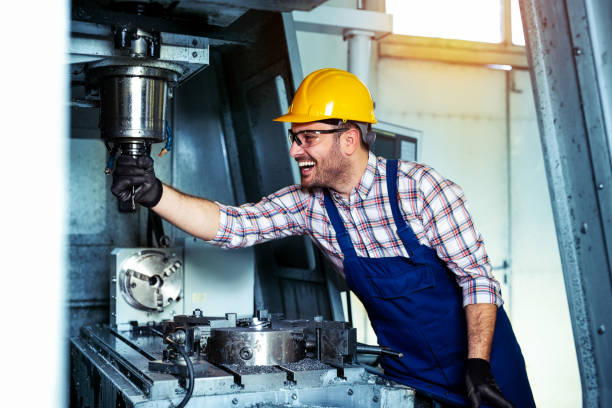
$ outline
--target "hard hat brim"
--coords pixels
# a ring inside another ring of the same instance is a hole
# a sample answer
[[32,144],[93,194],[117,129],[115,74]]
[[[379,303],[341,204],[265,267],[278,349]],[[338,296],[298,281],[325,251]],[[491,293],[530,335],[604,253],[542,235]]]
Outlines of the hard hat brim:
[[301,115],[293,113],[288,113],[278,117],[272,120],[279,122],[303,123],[311,122],[321,120],[330,119],[330,117],[326,117],[322,116],[320,117],[308,115]]
[[[320,115],[320,116],[307,115],[303,115],[292,113],[288,113],[273,119],[273,121],[281,122],[302,123],[313,122],[331,119],[337,119],[346,121],[351,119],[345,118],[336,118],[338,117]],[[365,123],[371,123],[373,124],[377,122],[375,118],[373,121],[368,121]]]

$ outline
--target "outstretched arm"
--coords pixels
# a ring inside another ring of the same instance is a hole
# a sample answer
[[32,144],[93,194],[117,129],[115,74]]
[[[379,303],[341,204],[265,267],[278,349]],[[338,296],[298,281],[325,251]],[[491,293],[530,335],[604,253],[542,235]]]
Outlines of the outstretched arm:
[[181,229],[196,237],[208,240],[215,238],[219,225],[219,208],[217,204],[211,201],[182,193],[163,183],[155,176],[153,160],[147,156],[134,157],[121,155],[118,159],[113,175],[112,193],[121,200],[127,201],[133,198],[135,202],[152,209],[164,218]]
[[308,205],[309,195],[302,194],[297,186],[290,186],[271,195],[254,204],[245,204],[239,207],[226,206],[206,199],[188,195],[162,183],[155,176],[152,158],[144,156],[140,157],[120,156],[113,174],[113,182],[111,190],[115,196],[124,201],[132,200],[132,194],[134,201],[153,210],[168,221],[190,234],[219,246],[228,248],[245,247],[272,239],[303,234],[303,212]]
[[219,206],[215,202],[183,193],[167,185],[163,184],[163,192],[160,201],[152,209],[161,216],[168,221],[184,231],[196,237],[206,240],[212,240],[216,235],[219,228],[220,213]]

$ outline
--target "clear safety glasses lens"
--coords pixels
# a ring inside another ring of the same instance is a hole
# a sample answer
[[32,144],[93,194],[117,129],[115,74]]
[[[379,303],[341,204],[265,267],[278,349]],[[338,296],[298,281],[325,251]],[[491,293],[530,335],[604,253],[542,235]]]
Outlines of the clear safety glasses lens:
[[330,134],[347,131],[347,128],[334,128],[336,129],[318,130],[306,130],[298,132],[293,132],[290,128],[288,131],[288,137],[291,144],[294,142],[299,146],[304,147],[310,147],[318,143],[320,139],[320,134]]

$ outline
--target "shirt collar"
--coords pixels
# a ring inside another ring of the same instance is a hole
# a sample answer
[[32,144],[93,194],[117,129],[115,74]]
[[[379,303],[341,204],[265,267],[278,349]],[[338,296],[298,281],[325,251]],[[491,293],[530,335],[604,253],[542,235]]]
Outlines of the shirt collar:
[[377,166],[377,158],[373,152],[369,151],[368,162],[365,170],[361,180],[359,184],[356,188],[356,190],[362,200],[366,199],[374,184],[376,178]]

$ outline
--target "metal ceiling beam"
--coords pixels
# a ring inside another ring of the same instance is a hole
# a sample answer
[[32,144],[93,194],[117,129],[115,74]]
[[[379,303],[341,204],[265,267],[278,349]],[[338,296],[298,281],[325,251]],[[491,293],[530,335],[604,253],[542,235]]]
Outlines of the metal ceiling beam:
[[612,407],[612,312],[612,171],[609,136],[606,129],[606,116],[610,121],[610,113],[605,108],[609,106],[610,90],[603,84],[610,83],[610,71],[598,62],[607,59],[605,52],[612,41],[608,22],[601,21],[602,16],[610,15],[612,4],[607,0],[521,0],[520,2],[539,125],[570,311],[582,383],[584,407]]
[[295,23],[296,30],[337,35],[342,35],[348,30],[355,30],[372,31],[374,39],[378,40],[391,33],[393,28],[393,22],[392,15],[381,12],[366,10],[361,10],[339,7],[321,6],[309,12],[299,11],[293,11],[292,15]]

